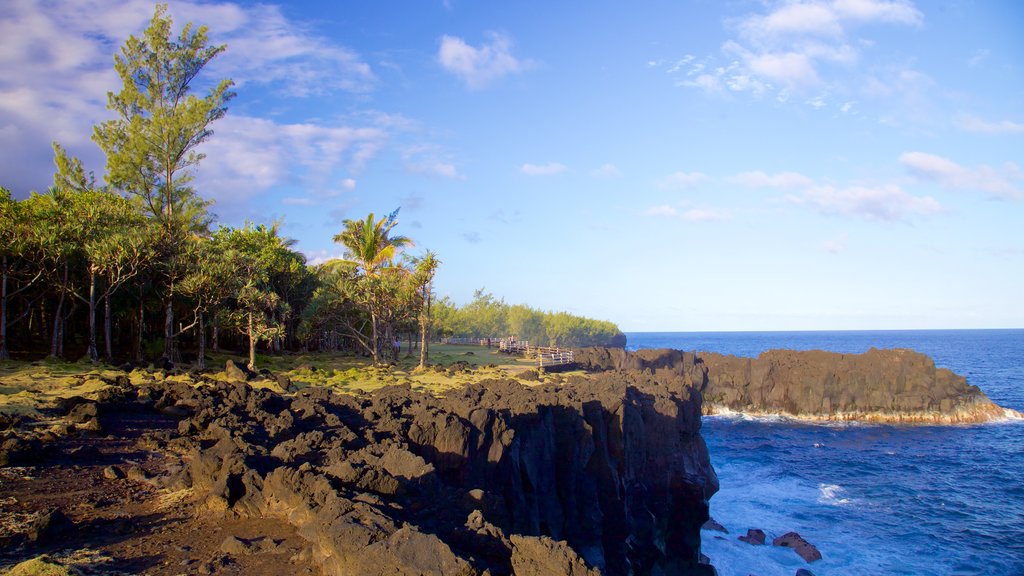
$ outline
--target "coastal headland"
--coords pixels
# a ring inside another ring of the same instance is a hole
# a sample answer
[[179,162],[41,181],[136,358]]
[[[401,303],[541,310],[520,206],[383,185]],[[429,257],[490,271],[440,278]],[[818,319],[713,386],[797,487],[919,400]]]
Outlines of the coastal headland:
[[580,372],[539,374],[524,363],[495,367],[491,352],[461,352],[448,363],[414,377],[379,369],[325,370],[307,362],[278,372],[250,373],[228,360],[224,372],[80,367],[12,366],[0,376],[5,407],[0,425],[0,477],[4,485],[1,565],[31,560],[70,569],[100,566],[137,573],[356,574],[713,574],[700,549],[700,537],[718,481],[700,433],[701,415],[732,410],[812,419],[931,423],[981,422],[1009,415],[962,378],[909,350],[873,350],[861,355],[772,350],[754,359],[666,350],[577,349]]
[[693,353],[674,350],[641,350],[633,352],[608,348],[586,348],[577,351],[576,357],[581,366],[589,370],[666,371],[686,376],[702,393],[704,414],[739,413],[755,416],[781,416],[812,421],[859,421],[884,423],[957,424],[988,422],[1022,417],[1019,413],[996,405],[976,386],[968,384],[965,378],[947,369],[937,367],[929,356],[907,349],[871,349],[862,354],[845,354],[823,351],[768,350],[754,359],[713,353]]

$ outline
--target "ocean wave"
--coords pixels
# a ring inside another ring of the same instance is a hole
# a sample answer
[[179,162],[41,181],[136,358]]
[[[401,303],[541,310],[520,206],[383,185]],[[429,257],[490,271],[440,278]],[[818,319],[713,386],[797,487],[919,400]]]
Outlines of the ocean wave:
[[840,496],[845,491],[842,486],[835,484],[825,484],[823,483],[818,486],[820,495],[818,499],[819,503],[835,506],[839,506],[848,505],[852,503],[851,499]]

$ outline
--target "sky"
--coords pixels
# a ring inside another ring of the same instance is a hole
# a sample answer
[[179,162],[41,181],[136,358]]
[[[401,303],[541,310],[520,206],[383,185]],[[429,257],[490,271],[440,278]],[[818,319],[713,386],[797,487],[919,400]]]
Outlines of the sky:
[[[194,1],[170,2],[176,29],[186,22],[209,26],[211,42],[228,46],[197,79],[198,92],[223,77],[235,80],[237,96],[203,148],[206,158],[196,172],[195,186],[223,225],[277,221],[314,264],[344,253],[332,240],[344,221],[401,208],[397,232],[414,238],[413,254],[433,249],[442,261],[437,290],[464,304],[479,287],[507,301],[612,321],[627,331],[833,330],[839,329],[1024,328],[1024,4],[1015,1],[907,0],[482,2],[385,0],[269,3]],[[120,89],[112,58],[130,34],[140,35],[153,13],[153,3],[133,0],[5,0],[0,16],[0,183],[21,198],[52,183],[52,141],[58,141],[101,177],[106,159],[91,140],[92,126],[108,118],[106,93]]]

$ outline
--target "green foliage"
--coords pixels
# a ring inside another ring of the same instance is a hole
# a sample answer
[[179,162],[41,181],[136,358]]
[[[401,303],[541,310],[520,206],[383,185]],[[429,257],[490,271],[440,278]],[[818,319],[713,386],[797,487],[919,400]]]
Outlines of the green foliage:
[[510,305],[479,288],[471,302],[460,308],[445,297],[436,303],[434,317],[439,335],[447,336],[482,338],[501,338],[510,336],[538,345],[573,347],[594,345],[615,346],[625,345],[625,337],[614,323],[586,318],[562,312],[543,312],[524,305]]
[[192,83],[200,72],[212,59],[225,50],[225,46],[208,46],[208,34],[205,26],[194,29],[191,23],[185,24],[176,40],[172,36],[172,23],[165,4],[157,6],[150,24],[140,39],[131,35],[115,59],[115,69],[123,84],[121,92],[108,94],[108,108],[118,116],[95,127],[93,139],[107,155],[107,180],[113,186],[140,198],[149,214],[167,225],[176,216],[205,204],[188,185],[192,176],[191,171],[204,157],[195,149],[212,135],[211,124],[225,115],[227,103],[233,96],[231,79],[220,80],[203,99],[191,94]]

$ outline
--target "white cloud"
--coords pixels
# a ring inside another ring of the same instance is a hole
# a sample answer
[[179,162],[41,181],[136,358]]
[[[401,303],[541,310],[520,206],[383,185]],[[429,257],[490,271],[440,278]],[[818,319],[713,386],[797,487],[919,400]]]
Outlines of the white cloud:
[[407,166],[411,172],[421,174],[458,180],[465,178],[458,171],[454,164],[446,162],[436,161],[438,162],[432,162],[420,164],[411,164]]
[[[216,135],[200,147],[208,156],[197,176],[196,186],[202,195],[217,201],[217,210],[231,212],[258,194],[272,187],[285,185],[300,186],[309,192],[313,198],[330,198],[355,187],[355,179],[339,177],[338,172],[358,171],[381,150],[389,134],[378,127],[329,126],[304,123],[282,124],[266,119],[229,114],[215,125]],[[340,181],[340,190],[335,186]]]
[[665,217],[674,217],[678,215],[678,210],[670,205],[659,205],[647,209],[644,214],[648,216]]
[[656,184],[659,188],[666,189],[681,189],[693,187],[709,179],[705,174],[697,172],[690,173],[679,171],[658,180]]
[[655,217],[679,219],[688,222],[711,222],[724,220],[728,218],[728,214],[720,210],[708,208],[691,208],[683,210],[678,209],[670,205],[661,205],[651,207],[644,211],[644,215]]
[[550,162],[546,164],[532,164],[528,163],[524,164],[519,168],[521,172],[529,176],[546,176],[558,174],[566,171],[568,169],[563,164],[556,162]]
[[923,152],[910,152],[900,155],[900,162],[915,176],[923,180],[935,182],[948,189],[986,192],[1000,199],[1024,199],[1024,190],[1018,184],[1024,182],[1024,171],[1012,163],[1006,163],[1003,168],[997,169],[984,165],[973,168],[965,167],[947,158]]
[[923,23],[923,15],[911,2],[900,0],[795,0],[782,2],[767,2],[767,12],[749,14],[731,22],[738,36],[722,44],[721,56],[728,64],[715,65],[715,60],[695,62],[692,58],[669,69],[686,75],[678,84],[701,89],[709,93],[723,93],[726,86],[731,92],[746,92],[757,98],[769,92],[778,92],[780,101],[788,101],[788,91],[805,92],[823,86],[841,85],[850,74],[850,68],[857,64],[861,56],[861,48],[869,44],[852,34],[857,26],[871,24],[892,24],[918,26]]
[[[106,108],[106,92],[119,89],[120,82],[113,68],[113,55],[131,34],[139,35],[153,15],[153,3],[148,0],[60,0],[43,4],[30,0],[8,0],[0,14],[0,128],[0,170],[6,185],[20,194],[47,186],[53,169],[50,142],[57,139],[89,168],[100,171],[105,162],[99,149],[91,143],[92,125],[111,117]],[[239,85],[260,84],[295,95],[344,90],[364,92],[372,88],[376,80],[369,66],[349,49],[334,44],[284,16],[279,7],[265,4],[243,5],[231,2],[211,3],[185,0],[174,4],[170,10],[177,31],[187,21],[211,26],[211,44],[228,43],[228,50],[213,60],[196,81],[197,92],[210,80],[231,76]],[[278,152],[260,150],[234,139],[247,153],[216,148],[215,141],[240,128],[245,119],[231,127],[229,116],[213,126],[218,135],[208,145],[212,151],[232,160],[244,181],[262,187],[281,178],[281,145],[273,140],[261,141]],[[329,140],[351,140],[336,133],[337,127],[321,127]],[[212,162],[205,162],[199,174],[211,170]],[[292,135],[288,139],[303,141],[302,135]],[[374,151],[363,147],[364,157]]]
[[681,214],[681,218],[685,221],[692,222],[711,222],[724,220],[728,218],[728,214],[719,210],[703,208],[693,208],[685,211]]
[[621,170],[613,164],[607,163],[592,171],[592,175],[599,178],[614,178],[622,176]]
[[843,233],[835,237],[825,240],[822,244],[822,248],[827,252],[835,254],[845,251],[848,246],[848,237],[846,233]]
[[768,174],[762,171],[751,171],[738,174],[728,179],[732,182],[750,187],[761,188],[796,189],[809,187],[813,184],[813,180],[806,176],[795,172],[782,172],[774,174]]
[[512,43],[510,38],[503,34],[489,33],[490,41],[477,47],[472,46],[461,38],[447,35],[442,37],[437,59],[443,68],[454,74],[464,81],[469,88],[479,89],[502,77],[523,70],[527,63],[519,60],[511,54]]
[[833,0],[832,5],[833,10],[843,18],[865,22],[874,22],[897,23],[918,26],[923,24],[923,14],[908,0]]
[[903,221],[915,216],[925,216],[940,213],[944,210],[935,199],[929,196],[913,196],[894,184],[875,186],[863,186],[857,185],[841,188],[830,186],[815,186],[805,190],[802,194],[788,197],[795,203],[808,206],[825,215],[850,216],[879,221]]
[[1011,135],[1024,134],[1024,123],[1016,122],[1010,120],[990,121],[971,115],[962,115],[956,119],[956,125],[964,131],[987,134],[1007,134]]

